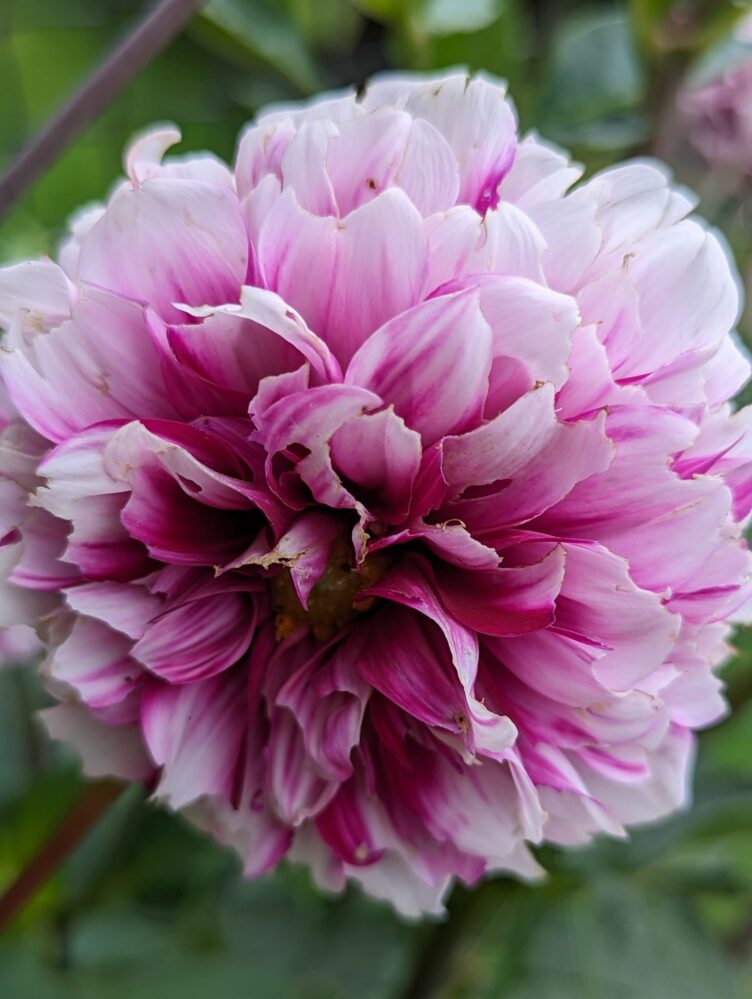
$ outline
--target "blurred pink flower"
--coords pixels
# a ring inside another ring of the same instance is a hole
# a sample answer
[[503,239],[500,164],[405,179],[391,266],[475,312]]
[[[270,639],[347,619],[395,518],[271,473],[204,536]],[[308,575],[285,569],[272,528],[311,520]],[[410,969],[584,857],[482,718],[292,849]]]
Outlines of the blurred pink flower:
[[39,624],[48,652],[42,674],[62,703],[45,714],[50,733],[78,746],[88,772],[147,780],[156,796],[238,850],[251,876],[287,857],[308,864],[320,886],[338,891],[349,877],[409,915],[438,911],[454,877],[471,883],[490,870],[538,876],[529,843],[577,844],[667,814],[687,801],[694,732],[725,712],[714,669],[726,655],[727,620],[750,596],[750,558],[739,527],[752,505],[752,415],[727,404],[748,376],[748,365],[729,335],[738,311],[737,286],[725,251],[655,164],[633,163],[604,172],[567,193],[581,171],[534,136],[518,141],[513,111],[498,85],[458,75],[433,80],[388,78],[372,83],[361,100],[349,95],[267,113],[241,137],[234,174],[209,155],[161,161],[179,133],[158,130],[131,146],[126,175],[105,205],[78,218],[59,260],[24,263],[0,273],[0,318],[7,330],[0,371],[15,408],[3,437],[5,620]]
[[752,60],[747,60],[716,79],[700,87],[684,89],[680,102],[690,141],[710,165],[730,168],[746,175],[752,174]]

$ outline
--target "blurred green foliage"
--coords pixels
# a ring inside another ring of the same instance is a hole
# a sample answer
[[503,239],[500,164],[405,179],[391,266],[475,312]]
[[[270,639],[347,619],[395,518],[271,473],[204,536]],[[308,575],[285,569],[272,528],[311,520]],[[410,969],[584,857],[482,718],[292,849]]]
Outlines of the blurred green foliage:
[[[574,150],[590,171],[627,156],[657,149],[657,125],[683,77],[749,54],[727,35],[748,4],[728,0],[639,0],[584,3],[555,0],[208,0],[199,18],[125,92],[18,206],[0,233],[0,260],[52,251],[71,210],[104,195],[119,172],[122,145],[133,132],[156,119],[178,122],[187,148],[209,148],[230,159],[238,129],[261,104],[352,84],[388,67],[430,69],[460,64],[508,78],[524,129],[531,127]],[[304,872],[287,869],[256,883],[243,882],[236,859],[178,820],[144,803],[137,789],[128,790],[0,942],[1,999],[348,999],[396,999],[423,949],[437,946],[430,926],[406,926],[386,908],[352,893],[337,901],[317,894]],[[549,881],[534,889],[500,879],[484,889],[462,924],[463,934],[440,993],[441,999],[729,999],[752,995],[752,634],[743,631],[727,675],[735,711],[724,724],[702,736],[694,808],[659,826],[639,832],[627,843],[606,843],[578,852],[544,851]],[[10,158],[146,5],[133,0],[0,0],[0,167]],[[83,785],[74,758],[45,739],[32,713],[45,700],[30,670],[21,667],[0,673],[0,887],[11,880],[80,793]],[[679,138],[663,151],[680,179],[701,186],[701,209],[727,232],[746,275],[752,260],[749,193],[707,172]]]

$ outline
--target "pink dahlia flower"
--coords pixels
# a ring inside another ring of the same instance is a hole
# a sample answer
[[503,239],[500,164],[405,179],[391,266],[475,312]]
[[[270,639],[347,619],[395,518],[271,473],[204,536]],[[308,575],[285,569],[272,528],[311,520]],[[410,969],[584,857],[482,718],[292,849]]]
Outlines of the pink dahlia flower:
[[745,175],[752,175],[752,60],[747,60],[719,78],[701,87],[686,90],[681,96],[681,106],[690,141],[710,164],[733,169]]
[[714,670],[726,654],[727,620],[750,596],[750,558],[739,527],[752,505],[752,413],[732,413],[728,401],[748,376],[748,365],[729,335],[738,310],[737,286],[725,251],[657,166],[631,162],[569,190],[581,172],[534,136],[518,141],[513,110],[498,85],[457,75],[435,80],[386,78],[364,92],[265,114],[241,136],[234,172],[209,156],[161,160],[179,133],[158,130],[132,145],[126,175],[105,206],[78,218],[58,260],[24,263],[1,272],[2,378],[14,409],[4,433],[4,621],[36,624],[48,651],[42,674],[62,703],[45,713],[49,730],[79,747],[89,773],[145,780],[155,795],[237,850],[251,876],[287,857],[309,865],[318,884],[337,891],[351,878],[407,915],[437,911],[453,878],[472,883],[491,870],[536,877],[530,843],[578,844],[666,814],[686,802],[695,731],[725,711]]

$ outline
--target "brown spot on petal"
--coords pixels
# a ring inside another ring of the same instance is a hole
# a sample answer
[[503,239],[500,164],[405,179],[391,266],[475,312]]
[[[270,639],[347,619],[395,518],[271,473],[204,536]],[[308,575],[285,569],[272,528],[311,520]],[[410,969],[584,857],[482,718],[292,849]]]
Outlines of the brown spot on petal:
[[457,712],[453,719],[460,732],[463,736],[467,735],[469,730],[469,724],[466,714]]

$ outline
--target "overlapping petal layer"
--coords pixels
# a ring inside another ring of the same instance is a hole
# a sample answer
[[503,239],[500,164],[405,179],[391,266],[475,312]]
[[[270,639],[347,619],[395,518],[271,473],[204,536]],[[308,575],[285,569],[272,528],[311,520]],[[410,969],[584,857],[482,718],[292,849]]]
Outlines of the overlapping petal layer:
[[179,135],[169,128],[141,138],[127,156],[127,176],[106,205],[78,220],[59,260],[23,263],[0,272],[2,431],[0,435],[0,623],[9,656],[35,625],[47,651],[41,673],[61,704],[45,715],[50,732],[78,746],[88,772],[148,781],[156,796],[240,852],[251,876],[287,857],[309,865],[318,884],[338,891],[349,878],[411,916],[437,911],[453,878],[472,883],[490,870],[539,877],[530,843],[576,844],[663,815],[686,802],[694,732],[725,710],[714,671],[726,653],[727,619],[742,612],[750,597],[750,557],[740,529],[752,506],[752,435],[748,412],[733,413],[728,401],[747,376],[748,364],[729,336],[738,308],[736,281],[721,242],[697,223],[658,165],[629,163],[572,188],[580,172],[537,138],[517,139],[513,112],[500,86],[459,74],[437,79],[384,78],[364,92],[266,114],[242,136],[234,172],[208,156],[161,161]]

